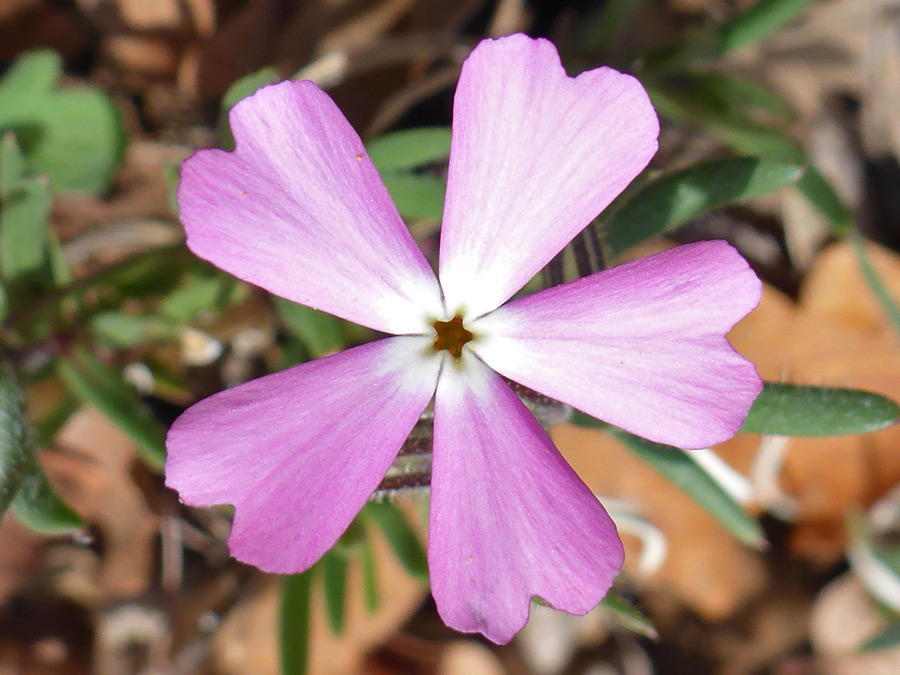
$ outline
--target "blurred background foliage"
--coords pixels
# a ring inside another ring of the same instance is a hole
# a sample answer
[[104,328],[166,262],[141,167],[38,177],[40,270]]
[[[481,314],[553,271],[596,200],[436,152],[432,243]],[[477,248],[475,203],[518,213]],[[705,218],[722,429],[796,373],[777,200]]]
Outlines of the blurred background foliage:
[[[897,453],[900,388],[900,201],[900,115],[893,97],[900,86],[900,3],[893,0],[573,0],[569,2],[510,0],[308,0],[12,0],[0,6],[0,504],[8,512],[0,525],[0,672],[45,673],[730,673],[889,673],[900,664],[900,457]],[[166,428],[185,406],[222,388],[369,340],[372,332],[262,292],[194,258],[185,249],[174,196],[180,162],[198,147],[233,148],[227,110],[263,85],[285,78],[312,79],[329,92],[357,128],[400,211],[430,260],[436,255],[449,149],[452,93],[462,60],[479,39],[519,31],[554,39],[571,74],[604,64],[634,73],[649,91],[663,122],[660,149],[647,171],[528,287],[534,290],[678,243],[722,237],[736,245],[766,282],[762,304],[730,336],[769,381],[739,435],[716,449],[690,453],[648,442],[580,414],[551,430],[561,450],[614,514],[629,554],[615,591],[589,617],[574,619],[538,607],[525,630],[509,648],[461,638],[442,626],[427,595],[426,500],[418,489],[371,501],[331,552],[306,573],[277,580],[229,559],[225,545],[232,510],[187,508],[162,483]]]

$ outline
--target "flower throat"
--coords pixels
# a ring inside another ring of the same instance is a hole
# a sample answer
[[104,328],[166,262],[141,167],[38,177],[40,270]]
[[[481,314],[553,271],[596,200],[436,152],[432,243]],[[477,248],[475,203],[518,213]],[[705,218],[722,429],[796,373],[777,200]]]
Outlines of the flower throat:
[[433,346],[435,351],[447,350],[456,358],[461,358],[463,346],[473,339],[473,334],[463,326],[462,316],[456,315],[453,319],[446,321],[435,321],[433,325],[436,334]]

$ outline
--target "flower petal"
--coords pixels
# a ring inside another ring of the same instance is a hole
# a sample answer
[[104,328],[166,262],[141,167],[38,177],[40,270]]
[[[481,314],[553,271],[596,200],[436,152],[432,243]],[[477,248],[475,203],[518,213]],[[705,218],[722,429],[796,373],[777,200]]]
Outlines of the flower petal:
[[418,337],[397,337],[377,341],[246,383],[197,403],[176,420],[167,437],[166,484],[179,492],[182,500],[194,506],[228,503],[237,507],[228,546],[233,556],[269,572],[294,573],[308,568],[331,547],[376,488],[434,392],[441,359],[423,357],[429,340]]
[[451,153],[440,249],[440,277],[450,315],[463,308],[468,316],[478,316],[499,306],[521,287],[619,194],[647,163],[657,149],[658,120],[645,91],[635,78],[603,67],[569,79],[562,67],[556,49],[549,41],[516,35],[480,43],[465,62],[455,95]]
[[328,95],[310,81],[282,83],[265,87],[233,108],[229,118],[238,148],[232,153],[212,149],[198,151],[182,165],[178,200],[190,250],[232,274],[275,294],[379,330],[395,333],[416,333],[427,327],[425,314],[442,315],[441,293],[433,273],[402,221],[360,139]]
[[465,354],[462,363],[446,359],[439,381],[435,401],[434,444],[428,554],[432,591],[441,617],[447,625],[462,632],[480,632],[493,642],[506,643],[526,624],[532,596],[539,596],[555,608],[575,614],[586,614],[602,599],[622,564],[624,553],[613,522],[597,499],[563,459],[544,430],[502,379],[471,354]]
[[469,328],[481,338],[469,344],[494,369],[517,382],[648,439],[685,448],[702,448],[728,439],[737,431],[762,385],[754,366],[732,348],[724,334],[759,303],[761,283],[739,254],[723,240],[686,245],[520,299],[473,323]]

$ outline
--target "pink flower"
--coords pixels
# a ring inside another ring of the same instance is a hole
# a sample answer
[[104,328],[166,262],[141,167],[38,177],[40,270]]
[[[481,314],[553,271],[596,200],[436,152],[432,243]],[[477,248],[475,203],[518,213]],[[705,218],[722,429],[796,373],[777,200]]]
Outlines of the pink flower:
[[228,547],[236,558],[271,572],[292,573],[309,568],[332,546],[372,494],[429,401],[434,397],[434,440],[428,556],[434,599],[447,625],[503,644],[525,624],[533,595],[564,611],[584,615],[603,598],[624,559],[614,523],[500,375],[648,439],[694,449],[726,440],[737,430],[762,384],[753,366],[731,348],[724,334],[760,300],[760,283],[743,259],[723,241],[684,246],[503,304],[547,263],[643,169],[657,148],[658,121],[646,94],[636,79],[604,67],[567,78],[552,43],[519,35],[482,42],[465,61],[457,90],[438,280],[403,224],[359,138],[330,98],[311,82],[285,82],[265,88],[235,107],[230,118],[237,150],[201,150],[184,163],[178,196],[190,250],[232,274],[289,299],[394,335],[235,387],[195,404],[176,421],[168,436],[167,484],[195,507],[229,502],[236,510]]

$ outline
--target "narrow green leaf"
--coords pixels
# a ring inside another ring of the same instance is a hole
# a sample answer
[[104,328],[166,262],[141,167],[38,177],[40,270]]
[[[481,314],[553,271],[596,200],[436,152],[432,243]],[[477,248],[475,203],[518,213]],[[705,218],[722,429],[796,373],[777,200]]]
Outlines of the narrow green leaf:
[[577,411],[570,422],[583,427],[603,429],[619,440],[631,451],[684,491],[743,543],[758,549],[765,547],[765,538],[760,526],[729,493],[690,457],[689,451],[653,442],[636,436]]
[[125,349],[147,341],[175,338],[178,334],[178,326],[174,323],[153,315],[133,315],[114,310],[96,313],[89,321],[89,326],[93,334],[113,349]]
[[218,126],[221,143],[221,147],[227,150],[233,150],[235,145],[228,121],[228,114],[236,103],[256,92],[259,88],[275,82],[278,78],[278,74],[276,70],[270,67],[265,67],[235,81],[228,89],[224,95],[221,103]]
[[693,78],[698,87],[710,97],[722,102],[727,108],[732,109],[750,106],[757,108],[785,121],[792,119],[794,115],[792,108],[785,100],[768,88],[730,73],[712,71],[694,74]]
[[34,173],[48,173],[54,188],[59,190],[96,193],[106,188],[123,155],[126,139],[118,111],[107,94],[98,89],[86,87],[59,89],[55,85],[59,72],[59,61],[55,54],[44,51],[25,54],[17,60],[0,82],[0,129],[14,131],[25,156],[28,167]]
[[4,321],[7,318],[9,309],[6,289],[4,284],[0,281],[0,322]]
[[48,222],[51,200],[48,183],[45,177],[38,176],[21,181],[16,188],[3,198],[0,204],[0,270],[6,280],[17,280],[37,274],[47,266]]
[[785,25],[796,17],[815,0],[759,0],[751,8],[718,27],[717,31],[720,38],[720,53],[723,54],[761,40],[776,32]]
[[281,577],[280,635],[281,675],[306,675],[308,668],[310,636],[311,586],[312,569],[300,574]]
[[33,453],[28,460],[27,469],[21,486],[12,504],[12,508],[16,518],[32,530],[46,534],[57,534],[75,531],[84,528],[84,522],[62,499],[51,485]]
[[360,553],[362,572],[363,589],[366,607],[369,614],[374,614],[378,610],[380,603],[375,561],[371,543],[366,536],[361,544]]
[[364,507],[363,514],[371,519],[379,526],[392,550],[404,568],[412,575],[421,579],[427,579],[428,575],[426,554],[421,542],[403,514],[390,502],[374,503],[370,502]]
[[802,175],[803,167],[751,157],[714,160],[700,163],[651,181],[613,212],[606,224],[604,242],[610,257],[618,256],[636,244],[673,229],[705,212],[733,203],[749,200],[781,189],[795,181]]
[[890,321],[898,337],[900,337],[900,309],[881,278],[871,261],[866,250],[864,238],[857,231],[853,231],[849,238],[862,274],[872,292]]
[[629,630],[642,636],[654,640],[658,640],[658,633],[652,622],[646,616],[620,595],[609,592],[600,603],[601,607],[607,610],[617,622]]
[[859,390],[795,385],[776,383],[766,383],[763,390],[754,403],[742,427],[742,432],[772,435],[818,437],[865,433],[886,428],[900,421],[900,407],[890,399],[874,393]]
[[20,149],[12,132],[7,132],[0,140],[0,197],[6,198],[14,190],[25,174],[25,161]]
[[699,126],[710,130],[739,153],[787,163],[806,165],[807,161],[804,153],[800,147],[786,132],[761,124],[740,109],[723,109],[718,101],[712,101],[700,95],[701,91],[691,76],[685,75],[664,87],[645,80],[645,85],[655,106],[660,114],[675,120]]
[[78,349],[72,358],[60,359],[57,363],[57,371],[69,389],[82,400],[95,406],[102,412],[137,444],[143,458],[152,468],[161,469],[165,459],[165,431],[133,389],[116,373],[100,362],[86,350]]
[[388,133],[372,140],[365,146],[370,158],[380,172],[394,172],[408,170],[446,161],[450,152],[450,129],[446,127],[421,127]]
[[317,358],[339,350],[344,346],[345,338],[341,320],[329,314],[290,301],[276,296],[272,296],[273,306],[277,315],[291,332],[301,339],[313,358]]
[[446,184],[444,180],[433,175],[392,172],[385,172],[381,176],[399,212],[407,218],[414,219],[440,220],[443,212]]
[[327,615],[330,628],[333,634],[339,635],[343,632],[346,597],[346,588],[348,565],[347,557],[343,554],[332,549],[322,557],[321,564],[323,575],[323,588]]
[[844,234],[848,231],[852,223],[851,215],[831,184],[817,168],[810,164],[797,184],[797,188],[810,203],[834,228],[834,232],[839,235]]
[[862,653],[888,649],[900,646],[900,621],[895,621],[886,625],[882,631],[865,642],[860,648]]
[[25,474],[30,452],[27,443],[25,423],[24,396],[15,370],[11,364],[3,359],[0,363],[0,515],[6,511],[21,486]]

